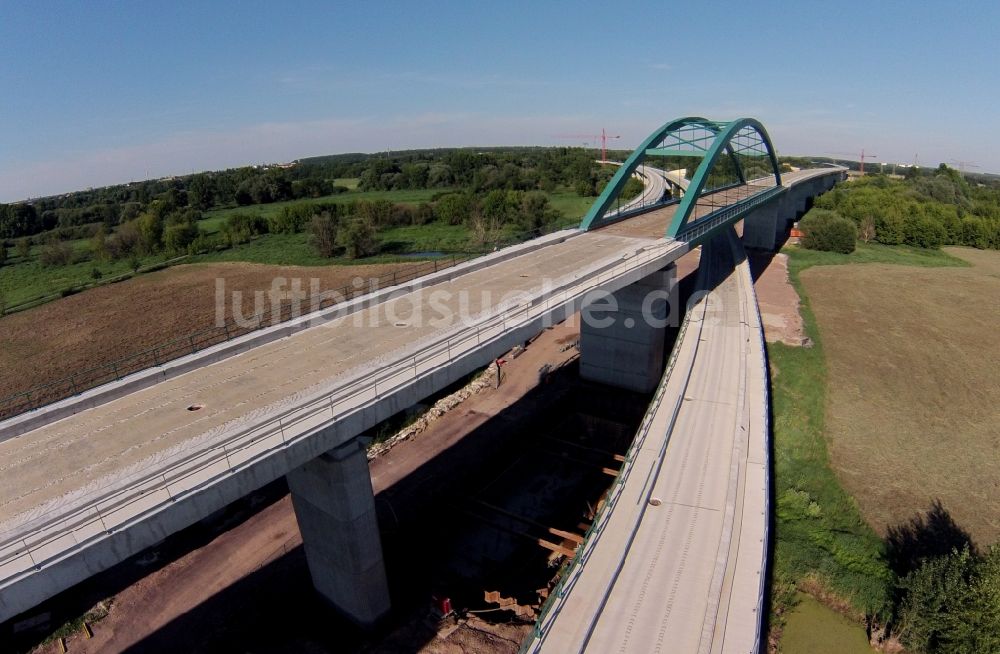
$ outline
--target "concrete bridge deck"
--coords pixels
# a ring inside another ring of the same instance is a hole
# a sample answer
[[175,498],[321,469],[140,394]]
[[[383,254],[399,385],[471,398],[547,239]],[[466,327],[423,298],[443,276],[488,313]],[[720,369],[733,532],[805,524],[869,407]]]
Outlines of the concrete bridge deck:
[[541,619],[528,652],[750,652],[759,641],[759,603],[764,569],[767,514],[767,386],[761,327],[747,261],[733,268],[733,257],[743,253],[733,235],[733,252],[722,236],[703,255],[702,273],[722,279],[710,294],[690,313],[675,351],[673,364],[629,453],[620,481],[610,492],[607,506],[547,613]]

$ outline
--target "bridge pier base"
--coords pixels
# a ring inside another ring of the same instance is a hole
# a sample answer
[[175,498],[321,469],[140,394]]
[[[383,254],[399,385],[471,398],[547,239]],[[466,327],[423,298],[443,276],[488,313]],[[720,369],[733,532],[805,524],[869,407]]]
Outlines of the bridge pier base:
[[644,393],[652,391],[660,381],[665,363],[665,333],[668,325],[677,326],[679,319],[679,295],[676,282],[676,267],[671,263],[668,267],[613,293],[610,302],[598,302],[583,310],[580,339],[580,376],[587,380]]
[[390,601],[371,482],[365,449],[357,440],[353,440],[326,453],[287,474],[293,505],[303,540],[308,565],[316,590],[340,612],[364,629],[371,627],[390,610]]

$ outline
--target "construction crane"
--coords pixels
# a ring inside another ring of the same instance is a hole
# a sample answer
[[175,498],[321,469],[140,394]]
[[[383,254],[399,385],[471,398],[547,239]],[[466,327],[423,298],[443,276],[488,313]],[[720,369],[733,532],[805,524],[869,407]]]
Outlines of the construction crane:
[[600,135],[586,134],[563,134],[555,135],[554,138],[567,139],[587,139],[596,142],[597,138],[601,140],[601,163],[606,163],[607,161],[606,152],[608,139],[620,139],[621,135],[608,135],[603,127]]
[[[860,152],[860,174],[864,176],[864,165],[866,157],[869,159],[876,159],[879,155],[867,154],[863,148]],[[857,153],[839,152],[833,152],[829,154],[844,155],[853,156]]]

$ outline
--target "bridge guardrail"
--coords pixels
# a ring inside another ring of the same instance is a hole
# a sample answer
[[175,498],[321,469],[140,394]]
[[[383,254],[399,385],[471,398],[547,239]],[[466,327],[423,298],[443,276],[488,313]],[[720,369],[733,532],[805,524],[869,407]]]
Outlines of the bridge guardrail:
[[734,219],[743,213],[759,206],[786,192],[785,187],[775,186],[721,209],[712,212],[688,226],[683,232],[679,233],[677,239],[687,242],[691,242]]
[[[766,647],[763,630],[765,612],[767,608],[767,594],[768,562],[771,539],[770,520],[771,514],[771,489],[772,485],[771,468],[771,432],[769,408],[769,377],[766,348],[758,301],[755,292],[753,292],[752,314],[754,319],[751,328],[757,332],[754,345],[760,349],[759,365],[764,382],[763,405],[760,409],[763,417],[763,458],[765,474],[764,517],[765,515],[762,555],[760,566],[761,571],[758,591],[757,612],[754,647],[750,654],[756,654]],[[750,289],[754,288],[750,269],[748,262],[744,269],[743,276],[744,286]]]
[[420,346],[417,350],[384,369],[349,378],[301,406],[289,408],[264,421],[173,459],[169,464],[159,461],[133,473],[127,488],[77,500],[75,508],[58,508],[32,515],[0,535],[0,589],[60,558],[142,519],[165,506],[189,496],[226,475],[240,470],[267,452],[283,448],[311,436],[320,426],[363,409],[367,402],[383,397],[435,370],[441,364],[468,353],[506,331],[508,321],[531,321],[587,292],[580,287],[597,288],[630,271],[664,256],[677,242],[664,241],[646,247],[631,256],[595,266],[594,276],[580,275],[548,293],[513,306],[502,307],[476,325],[472,332],[459,324],[444,336]]

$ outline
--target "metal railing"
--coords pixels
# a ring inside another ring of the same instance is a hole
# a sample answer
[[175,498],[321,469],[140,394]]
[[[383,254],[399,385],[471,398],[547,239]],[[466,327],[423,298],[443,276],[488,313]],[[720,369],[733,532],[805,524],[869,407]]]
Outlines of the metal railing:
[[336,419],[343,418],[437,370],[441,365],[467,354],[500,337],[513,325],[528,323],[633,270],[661,259],[678,244],[664,241],[644,248],[634,255],[595,266],[562,285],[521,304],[502,306],[472,327],[459,324],[443,335],[379,370],[346,379],[302,405],[284,410],[263,422],[171,458],[170,462],[158,461],[132,473],[126,488],[76,499],[76,507],[54,509],[27,517],[17,526],[10,520],[5,534],[0,534],[0,589],[43,567],[48,561],[84,547],[210,485],[270,453],[301,441]]
[[725,207],[712,212],[690,224],[677,236],[677,240],[684,241],[690,243],[727,224],[735,221],[745,213],[773,199],[787,191],[784,187],[775,186]]

